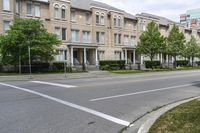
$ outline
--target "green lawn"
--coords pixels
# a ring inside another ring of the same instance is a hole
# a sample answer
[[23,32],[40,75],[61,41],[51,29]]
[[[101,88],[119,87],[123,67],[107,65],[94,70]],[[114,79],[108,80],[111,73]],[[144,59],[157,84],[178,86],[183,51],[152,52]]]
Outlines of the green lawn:
[[151,128],[149,132],[150,133],[200,133],[200,99],[198,99],[181,105],[169,111],[158,119],[155,123]]
[[173,71],[188,70],[195,70],[200,69],[200,67],[179,67],[181,68],[173,69],[159,69],[149,70],[151,69],[147,70],[116,70],[110,71],[111,73],[118,74],[136,74],[140,73],[153,72],[162,72]]

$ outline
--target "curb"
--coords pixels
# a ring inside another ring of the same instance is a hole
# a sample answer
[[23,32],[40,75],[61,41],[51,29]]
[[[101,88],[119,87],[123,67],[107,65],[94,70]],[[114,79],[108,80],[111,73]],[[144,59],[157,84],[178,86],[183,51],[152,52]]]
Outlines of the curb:
[[148,133],[148,132],[151,127],[156,121],[159,117],[160,119],[160,116],[172,109],[180,105],[191,101],[196,99],[200,98],[200,96],[192,98],[185,100],[181,101],[165,106],[161,108],[156,111],[154,111],[146,116],[144,117],[146,117],[146,121],[140,126],[138,131],[136,132],[139,133]]

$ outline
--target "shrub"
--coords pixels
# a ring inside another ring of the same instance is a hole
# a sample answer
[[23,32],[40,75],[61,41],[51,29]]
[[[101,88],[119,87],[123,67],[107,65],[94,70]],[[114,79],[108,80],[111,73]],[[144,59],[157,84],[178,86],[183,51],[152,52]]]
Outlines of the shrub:
[[56,71],[63,71],[64,69],[64,62],[54,62],[53,65],[53,70]]
[[199,67],[200,65],[200,61],[196,61],[196,63]]
[[145,63],[146,68],[149,68],[147,69],[152,68],[160,68],[161,66],[161,65],[160,61],[144,61]]
[[125,61],[123,60],[103,60],[105,61],[100,61],[99,63],[101,71],[102,70],[120,70],[125,69]]
[[181,66],[181,67],[185,66],[189,66],[189,62],[190,63],[188,60],[178,60],[176,61],[177,65],[177,66]]

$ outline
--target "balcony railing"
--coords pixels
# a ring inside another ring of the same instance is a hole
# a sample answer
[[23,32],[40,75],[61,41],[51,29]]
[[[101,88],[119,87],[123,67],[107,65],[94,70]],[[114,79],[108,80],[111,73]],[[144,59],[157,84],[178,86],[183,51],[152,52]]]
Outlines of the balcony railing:
[[124,45],[130,47],[134,47],[134,49],[137,45],[137,43],[135,42],[124,42]]

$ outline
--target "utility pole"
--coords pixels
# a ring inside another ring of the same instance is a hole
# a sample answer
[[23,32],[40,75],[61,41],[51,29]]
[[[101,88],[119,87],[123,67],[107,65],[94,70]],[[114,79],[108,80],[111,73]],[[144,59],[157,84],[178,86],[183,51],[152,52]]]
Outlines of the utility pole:
[[30,46],[28,46],[28,50],[29,58],[29,79],[33,78],[32,77],[31,74],[32,74],[31,69],[31,50]]

